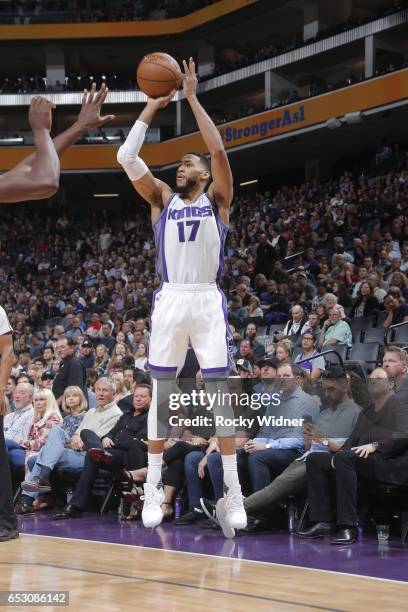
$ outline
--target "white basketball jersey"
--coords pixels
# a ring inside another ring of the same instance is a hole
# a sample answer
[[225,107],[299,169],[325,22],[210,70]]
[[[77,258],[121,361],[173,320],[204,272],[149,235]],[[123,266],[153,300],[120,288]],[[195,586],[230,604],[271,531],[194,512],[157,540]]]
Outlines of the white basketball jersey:
[[178,194],[173,194],[168,205],[162,212],[159,218],[153,225],[156,247],[156,269],[163,282],[179,284],[191,284],[214,283],[219,279],[222,269],[224,246],[228,228],[215,213],[210,200],[207,194],[202,194],[195,203],[188,204],[183,201]]

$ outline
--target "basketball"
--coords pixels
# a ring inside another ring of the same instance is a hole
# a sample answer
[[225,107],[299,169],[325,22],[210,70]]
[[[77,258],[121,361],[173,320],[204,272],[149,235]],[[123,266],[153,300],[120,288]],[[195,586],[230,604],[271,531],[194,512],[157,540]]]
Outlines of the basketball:
[[172,90],[177,90],[181,84],[182,74],[179,64],[172,56],[166,53],[158,52],[144,56],[139,65],[137,71],[137,82],[140,89],[149,97],[156,98],[169,95]]

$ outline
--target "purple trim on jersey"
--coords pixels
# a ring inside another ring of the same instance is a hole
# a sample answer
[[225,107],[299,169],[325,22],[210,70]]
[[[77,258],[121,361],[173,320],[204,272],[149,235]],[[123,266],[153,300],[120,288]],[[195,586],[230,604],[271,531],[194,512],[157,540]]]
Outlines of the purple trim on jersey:
[[156,366],[152,365],[148,360],[147,364],[148,368],[154,371],[171,372],[176,372],[177,370],[177,366],[171,367],[160,366]]
[[227,351],[227,365],[223,368],[202,370],[202,372],[221,371],[229,373],[234,367],[233,354],[232,356],[233,336],[232,331],[229,325],[228,320],[227,301],[225,295],[218,285],[217,289],[221,296],[222,300],[222,307],[223,313],[226,329],[225,339]]
[[231,370],[229,366],[226,367],[220,368],[210,368],[206,369],[202,368],[201,371],[203,373],[208,373],[223,372]]
[[172,193],[168,200],[159,217],[152,225],[154,235],[156,250],[155,268],[157,273],[163,281],[168,282],[167,266],[166,266],[164,246],[164,238],[165,226],[167,218],[168,208],[176,193]]
[[225,242],[228,232],[228,228],[221,220],[216,214],[215,218],[220,239],[219,265],[216,276],[217,283],[220,279],[223,271],[223,263],[225,246]]

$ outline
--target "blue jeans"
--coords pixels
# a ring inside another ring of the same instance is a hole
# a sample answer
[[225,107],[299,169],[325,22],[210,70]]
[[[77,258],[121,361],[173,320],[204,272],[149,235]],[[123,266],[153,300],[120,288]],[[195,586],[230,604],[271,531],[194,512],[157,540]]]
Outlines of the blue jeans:
[[278,476],[284,471],[293,460],[300,456],[300,451],[292,449],[266,449],[250,453],[248,459],[248,465],[250,478],[252,486],[254,492],[259,491],[267,486]]
[[[220,452],[213,452],[207,456],[207,465],[212,484],[214,491],[215,501],[223,497],[224,493],[223,472],[222,456]],[[242,449],[237,449],[237,467],[241,485],[242,483],[243,471],[245,470],[248,459],[247,453]]]
[[205,453],[202,451],[192,451],[186,455],[184,462],[187,487],[189,504],[189,510],[193,509],[193,507],[200,507],[200,499],[203,495],[203,490],[202,481],[198,475],[198,465]]
[[[78,471],[82,470],[85,462],[86,451],[75,451],[64,446],[70,441],[70,437],[67,432],[60,427],[53,427],[50,431],[46,443],[42,448],[30,473],[26,480],[30,481],[35,477],[40,476],[42,466],[52,469],[55,467],[69,471]],[[34,498],[38,497],[38,493],[24,492],[24,494]]]
[[9,460],[10,464],[16,467],[20,468],[24,468],[25,464],[25,448],[20,445],[13,440],[9,438],[5,438],[6,446],[8,453]]

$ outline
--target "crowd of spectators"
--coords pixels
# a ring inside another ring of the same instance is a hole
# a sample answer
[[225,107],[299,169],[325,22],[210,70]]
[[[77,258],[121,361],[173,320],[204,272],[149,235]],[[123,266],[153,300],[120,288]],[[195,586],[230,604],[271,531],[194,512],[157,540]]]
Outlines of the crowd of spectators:
[[15,0],[9,1],[5,0],[2,4],[0,15],[0,23],[25,23],[80,23],[152,20],[175,18],[182,16],[214,3],[219,0],[109,0],[41,0],[23,1]]
[[[228,299],[228,318],[232,327],[236,373],[254,390],[271,393],[279,387],[284,415],[309,415],[311,431],[265,426],[236,438],[240,464],[247,465],[246,507],[251,518],[249,530],[259,527],[258,511],[282,501],[286,495],[308,486],[312,507],[312,530],[303,530],[303,538],[330,532],[329,499],[323,512],[315,505],[316,477],[309,451],[344,452],[340,457],[358,471],[358,461],[350,458],[350,446],[366,445],[366,432],[361,427],[360,410],[371,409],[370,398],[390,407],[384,413],[390,430],[396,405],[405,405],[405,396],[391,403],[391,387],[396,394],[397,366],[400,386],[407,375],[407,356],[401,348],[387,349],[383,368],[373,369],[369,377],[386,381],[365,401],[351,392],[350,378],[342,368],[329,368],[319,351],[341,344],[350,349],[356,341],[351,331],[356,319],[381,328],[408,320],[408,196],[408,163],[400,147],[383,142],[376,155],[376,174],[346,172],[334,180],[287,186],[266,193],[238,193],[234,200],[221,284]],[[42,207],[29,205],[3,206],[0,212],[3,228],[0,255],[0,300],[13,326],[16,358],[6,392],[10,411],[4,422],[11,465],[24,470],[23,493],[17,507],[22,514],[54,505],[53,467],[82,472],[72,498],[57,518],[78,517],[86,507],[100,466],[120,471],[126,517],[138,515],[142,482],[146,475],[146,420],[151,394],[147,360],[149,348],[149,315],[153,293],[160,282],[154,271],[155,252],[147,206],[142,204],[120,211],[97,210],[74,214],[68,208]],[[187,428],[168,442],[164,458],[165,515],[173,516],[176,495],[186,486],[188,506],[177,524],[189,524],[203,518],[199,504],[209,485],[215,500],[223,494],[218,443],[211,428],[206,431]],[[347,510],[342,507],[338,543],[355,541],[356,499]],[[341,405],[343,420],[334,426],[331,409]],[[369,436],[370,453],[376,452],[376,433]],[[323,391],[319,394],[314,384],[323,380]],[[396,483],[404,480],[397,469]],[[197,372],[197,386],[204,384]]]

